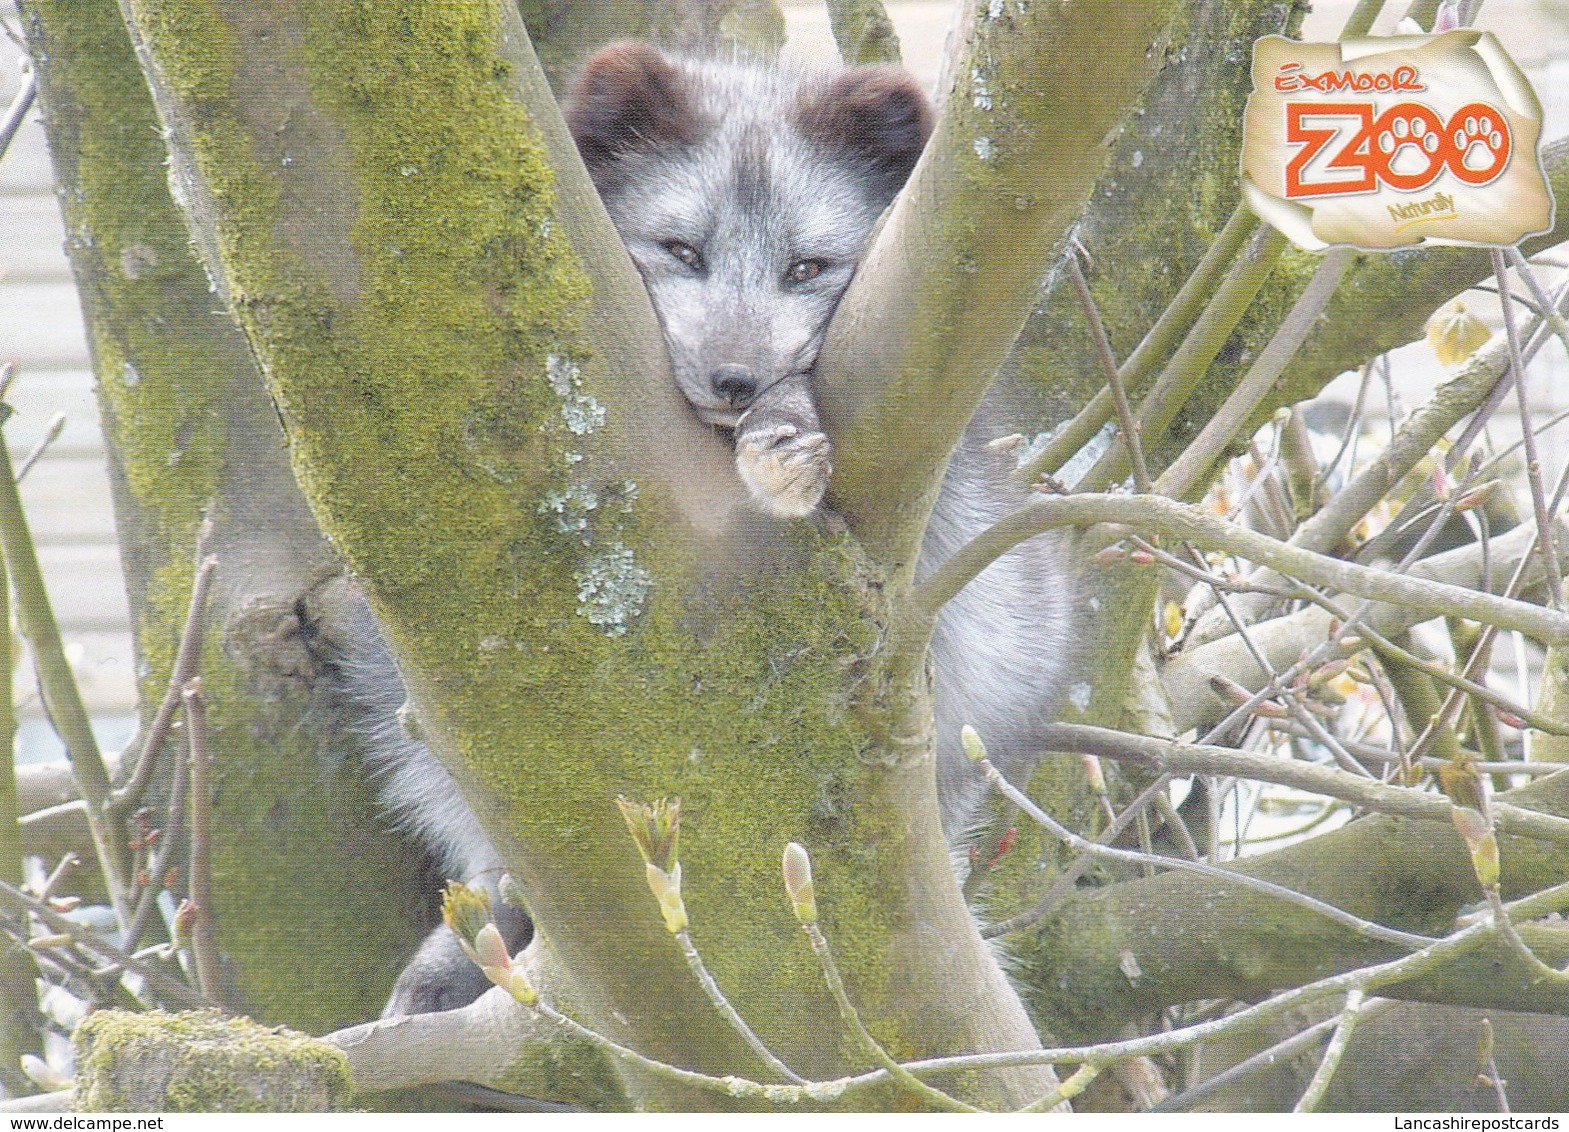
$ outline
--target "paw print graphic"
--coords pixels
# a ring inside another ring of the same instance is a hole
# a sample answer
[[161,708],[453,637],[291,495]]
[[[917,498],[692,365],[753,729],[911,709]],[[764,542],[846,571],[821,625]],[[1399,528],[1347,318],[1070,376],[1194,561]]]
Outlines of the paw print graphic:
[[1449,122],[1451,148],[1450,167],[1457,177],[1468,184],[1482,185],[1496,178],[1507,165],[1510,149],[1510,138],[1507,124],[1494,108],[1473,103],[1454,114]]
[[1379,120],[1375,143],[1382,155],[1383,179],[1394,188],[1405,190],[1418,190],[1431,182],[1445,163],[1443,122],[1429,107],[1416,103],[1405,103]]

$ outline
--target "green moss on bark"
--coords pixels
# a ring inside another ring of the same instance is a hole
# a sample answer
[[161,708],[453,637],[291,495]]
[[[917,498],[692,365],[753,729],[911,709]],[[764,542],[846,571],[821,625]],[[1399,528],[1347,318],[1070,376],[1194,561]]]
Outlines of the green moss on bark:
[[222,952],[247,1008],[268,1019],[323,1031],[376,1014],[390,986],[389,966],[413,947],[420,914],[415,867],[404,846],[379,826],[369,785],[324,732],[332,718],[304,695],[281,701],[259,695],[224,649],[224,621],[258,588],[285,605],[328,558],[282,464],[276,420],[244,338],[217,300],[190,247],[190,235],[170,193],[161,128],[118,9],[112,0],[28,0],[24,25],[36,54],[72,261],[86,316],[111,459],[118,527],[134,617],[142,703],[155,706],[166,686],[189,600],[197,527],[205,513],[214,519],[219,583],[202,662],[218,763],[217,824],[223,835],[214,846]]
[[87,1112],[305,1112],[344,1111],[351,1092],[347,1059],[341,1050],[297,1033],[258,1026],[247,1019],[228,1019],[214,1013],[144,1014],[100,1010],[81,1023],[74,1034],[77,1062],[77,1110]]

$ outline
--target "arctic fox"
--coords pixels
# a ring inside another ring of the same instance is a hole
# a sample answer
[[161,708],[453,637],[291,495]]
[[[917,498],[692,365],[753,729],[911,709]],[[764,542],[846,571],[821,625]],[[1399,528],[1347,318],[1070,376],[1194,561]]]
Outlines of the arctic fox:
[[[894,68],[866,68],[819,75],[766,65],[676,60],[643,43],[606,47],[589,61],[565,106],[566,119],[592,178],[653,299],[681,390],[703,421],[734,431],[738,471],[760,509],[784,517],[816,510],[830,482],[830,456],[808,380],[829,322],[879,218],[906,181],[932,129],[930,104],[912,77]],[[945,832],[956,840],[973,820],[984,785],[961,751],[960,728],[976,725],[1003,773],[1021,775],[1039,754],[1035,736],[1059,701],[1068,668],[1069,575],[1057,540],[1042,536],[1018,547],[987,569],[944,609],[932,641],[940,798]],[[359,718],[372,721],[371,760],[385,772],[384,797],[422,832],[452,876],[493,878],[501,864],[444,767],[395,722],[403,685],[368,613],[360,610],[344,672]],[[924,540],[917,576],[925,576],[975,534],[1025,501],[1025,494],[1008,483],[1009,457],[990,450],[974,425],[953,457]],[[484,990],[484,979],[440,927],[401,976],[387,1011],[401,1013],[459,1006]],[[527,939],[527,919],[510,910],[502,927],[517,947]]]

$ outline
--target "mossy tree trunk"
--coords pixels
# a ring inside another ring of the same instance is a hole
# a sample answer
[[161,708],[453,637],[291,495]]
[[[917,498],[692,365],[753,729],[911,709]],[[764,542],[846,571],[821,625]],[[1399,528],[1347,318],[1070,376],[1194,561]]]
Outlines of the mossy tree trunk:
[[[85,315],[110,458],[117,526],[130,598],[145,730],[167,687],[190,598],[198,530],[205,515],[213,522],[206,550],[218,559],[201,660],[215,756],[215,904],[231,1004],[267,1021],[320,1031],[375,1014],[390,987],[389,963],[416,940],[423,902],[408,848],[381,828],[373,794],[310,682],[309,657],[293,628],[294,606],[339,569],[292,480],[277,422],[244,336],[214,298],[181,213],[170,198],[159,124],[121,15],[112,0],[29,1],[22,6],[23,24],[34,58],[74,272]],[[166,792],[172,741],[160,761],[154,791]]]

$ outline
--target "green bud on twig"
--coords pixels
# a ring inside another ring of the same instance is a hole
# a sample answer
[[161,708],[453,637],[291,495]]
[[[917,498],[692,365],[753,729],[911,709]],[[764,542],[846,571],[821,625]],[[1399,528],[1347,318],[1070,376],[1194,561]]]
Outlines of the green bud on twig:
[[668,872],[651,863],[645,865],[645,874],[648,887],[657,900],[665,926],[672,935],[687,930],[688,920],[681,892],[681,868],[679,862]]
[[665,926],[671,934],[678,934],[688,928],[688,919],[681,893],[681,869],[677,858],[678,852],[681,802],[679,798],[660,799],[651,804],[633,802],[619,795],[615,802],[645,863],[645,876],[649,889],[658,902]]
[[1465,842],[1468,849],[1475,874],[1482,889],[1490,891],[1496,889],[1500,875],[1500,859],[1497,838],[1486,818],[1478,811],[1468,807],[1452,806],[1451,811],[1452,824]]
[[802,845],[791,841],[784,849],[782,867],[784,883],[796,917],[802,924],[814,923],[817,918],[814,886],[809,855]]
[[681,802],[679,797],[658,800],[651,804],[633,802],[622,796],[618,796],[616,802],[630,833],[646,863],[668,872],[677,864]]
[[477,934],[492,918],[490,895],[485,889],[458,881],[449,881],[442,897],[442,916],[447,925],[466,947],[472,947]]
[[454,881],[449,883],[443,897],[443,918],[458,939],[462,949],[492,983],[503,988],[520,1003],[532,1006],[539,998],[522,968],[515,965],[499,930],[492,921],[490,896],[486,890]]

